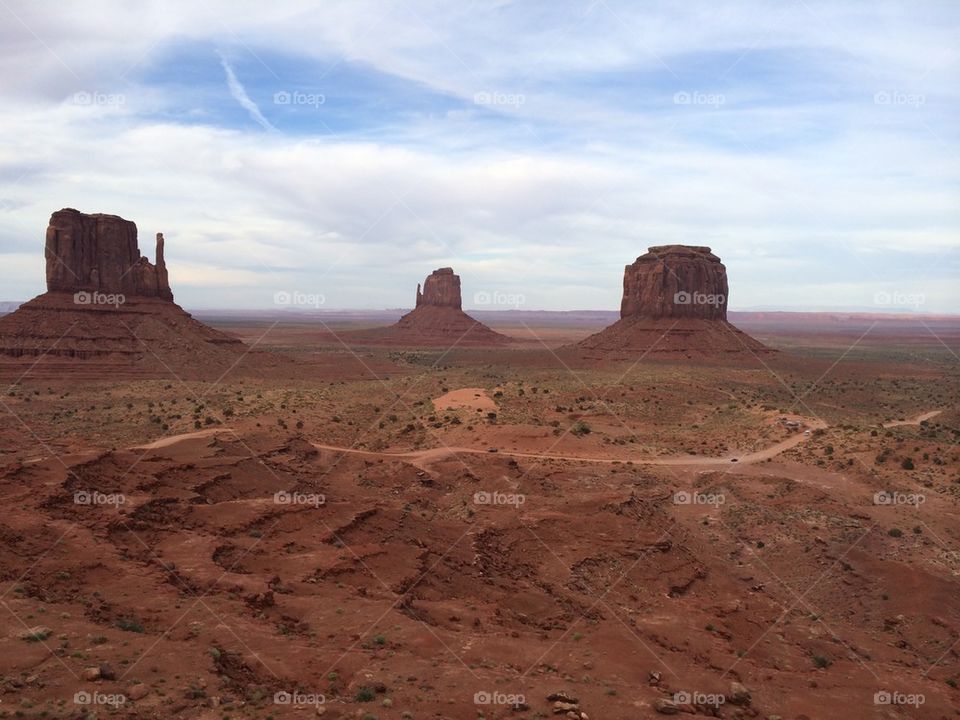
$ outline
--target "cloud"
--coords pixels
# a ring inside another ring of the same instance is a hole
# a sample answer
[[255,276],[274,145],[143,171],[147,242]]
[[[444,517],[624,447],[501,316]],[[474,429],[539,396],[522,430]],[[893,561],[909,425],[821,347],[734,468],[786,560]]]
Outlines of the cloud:
[[225,72],[228,88],[232,97],[248,112],[252,119],[262,126],[266,131],[275,132],[277,130],[263,115],[256,103],[250,98],[246,90],[237,77],[232,67],[223,54],[220,55],[221,64]]
[[[189,306],[269,306],[278,289],[322,293],[329,307],[395,307],[409,304],[414,286],[433,268],[451,264],[463,274],[465,298],[479,288],[525,294],[528,309],[616,308],[623,266],[652,245],[674,242],[712,245],[730,269],[733,308],[817,301],[817,287],[832,305],[858,306],[879,287],[929,283],[927,310],[960,311],[960,288],[954,282],[960,260],[956,111],[958,59],[949,40],[959,14],[947,4],[908,13],[893,2],[865,13],[858,4],[809,1],[770,12],[769,3],[657,3],[493,2],[471,7],[428,0],[288,2],[237,15],[225,1],[129,3],[101,0],[52,14],[25,0],[9,0],[19,19],[0,23],[0,102],[0,179],[8,180],[0,210],[0,280],[9,299],[26,298],[43,290],[42,236],[50,212],[63,206],[114,213],[137,220],[143,239],[163,230],[172,277],[183,267],[177,298]],[[269,121],[259,109],[279,91],[324,95],[324,103],[271,105]],[[676,103],[678,91],[724,94],[723,104]],[[879,102],[880,91],[924,94],[925,103]],[[521,104],[475,103],[477,92],[524,96]],[[124,103],[76,103],[78,91]],[[803,290],[772,297],[770,287],[799,287]]]

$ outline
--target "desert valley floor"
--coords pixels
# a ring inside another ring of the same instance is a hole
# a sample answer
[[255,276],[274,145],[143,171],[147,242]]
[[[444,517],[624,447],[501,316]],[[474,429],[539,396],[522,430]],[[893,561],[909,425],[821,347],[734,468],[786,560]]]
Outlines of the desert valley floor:
[[515,718],[580,717],[601,720],[693,715],[733,718],[955,718],[960,706],[960,361],[960,327],[910,334],[835,330],[802,334],[760,323],[744,329],[779,352],[726,358],[646,357],[607,363],[555,348],[589,334],[584,327],[494,327],[522,340],[509,349],[360,347],[338,341],[338,330],[314,322],[208,319],[251,349],[234,367],[210,369],[189,360],[141,375],[97,358],[69,363],[49,357],[1,364],[0,567],[0,718]]

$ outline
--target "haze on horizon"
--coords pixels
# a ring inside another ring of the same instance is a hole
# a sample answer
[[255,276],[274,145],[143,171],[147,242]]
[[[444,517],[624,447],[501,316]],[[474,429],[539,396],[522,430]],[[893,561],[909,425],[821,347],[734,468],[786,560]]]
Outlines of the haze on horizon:
[[63,207],[120,215],[139,224],[141,251],[152,258],[154,233],[165,233],[171,283],[178,303],[191,308],[274,309],[277,293],[322,296],[325,309],[411,307],[416,284],[435,268],[451,265],[463,278],[465,308],[546,310],[617,309],[624,266],[655,244],[709,245],[729,268],[731,310],[762,309],[960,312],[960,127],[960,58],[957,51],[960,5],[950,2],[737,2],[633,3],[626,0],[454,3],[425,0],[336,0],[275,4],[101,0],[76,4],[6,0],[0,4],[0,266],[1,300],[25,300],[44,291],[43,236],[50,213]]

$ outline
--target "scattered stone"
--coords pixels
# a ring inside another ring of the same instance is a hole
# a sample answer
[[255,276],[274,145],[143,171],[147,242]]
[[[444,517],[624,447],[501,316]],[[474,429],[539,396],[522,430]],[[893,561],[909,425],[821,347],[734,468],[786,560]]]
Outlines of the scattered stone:
[[35,641],[44,640],[51,635],[53,631],[49,628],[45,626],[35,626],[23,631],[19,635],[20,640]]
[[749,705],[752,699],[750,691],[741,683],[734,681],[731,684],[727,698],[730,703],[738,705]]
[[680,707],[673,701],[668,699],[660,698],[654,704],[655,711],[662,714],[671,715],[678,714],[680,711]]
[[90,667],[84,669],[82,673],[82,679],[89,681],[95,681],[101,679],[101,672],[99,667]]
[[564,691],[558,691],[547,696],[547,702],[560,702],[574,704],[579,703],[579,699]]
[[142,683],[137,683],[130,687],[125,695],[128,699],[136,701],[145,697],[149,694],[150,690],[146,684]]

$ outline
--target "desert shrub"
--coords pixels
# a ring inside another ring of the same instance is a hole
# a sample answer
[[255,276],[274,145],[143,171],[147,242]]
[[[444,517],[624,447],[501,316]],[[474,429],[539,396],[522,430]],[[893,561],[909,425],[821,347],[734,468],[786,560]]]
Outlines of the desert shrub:
[[591,433],[592,431],[591,427],[587,423],[583,421],[577,421],[571,428],[570,433],[576,436],[580,437]]
[[370,687],[364,686],[359,688],[355,696],[355,702],[372,702],[375,698],[375,691]]

